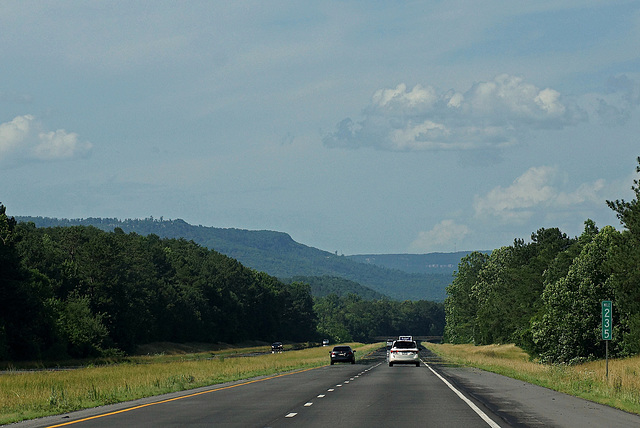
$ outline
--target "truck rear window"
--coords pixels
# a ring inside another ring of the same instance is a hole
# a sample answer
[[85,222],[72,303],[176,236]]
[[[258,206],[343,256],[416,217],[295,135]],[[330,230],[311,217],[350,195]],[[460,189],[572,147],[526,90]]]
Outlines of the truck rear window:
[[396,341],[395,346],[396,348],[405,349],[417,348],[416,343],[412,341],[411,342],[407,341]]

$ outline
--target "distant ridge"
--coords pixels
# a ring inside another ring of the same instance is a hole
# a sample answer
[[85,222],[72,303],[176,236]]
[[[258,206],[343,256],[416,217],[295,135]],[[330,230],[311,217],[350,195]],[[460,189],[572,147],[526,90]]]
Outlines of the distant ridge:
[[[371,264],[391,269],[396,269],[410,273],[430,273],[451,274],[458,269],[458,264],[462,258],[473,252],[471,251],[460,251],[451,253],[442,253],[438,252],[423,254],[374,254],[352,255],[347,257],[355,261],[362,263]],[[488,254],[492,251],[479,251]]]
[[[297,277],[337,277],[356,282],[361,285],[396,300],[426,300],[442,302],[446,296],[445,288],[452,280],[451,272],[422,273],[418,272],[409,272],[396,268],[383,267],[371,262],[364,263],[356,259],[364,256],[341,256],[298,243],[285,233],[265,230],[253,231],[241,229],[198,226],[191,225],[181,219],[171,220],[149,218],[120,220],[115,218],[59,219],[43,217],[14,216],[18,222],[33,222],[37,227],[78,226],[93,226],[105,231],[112,231],[117,227],[128,233],[134,232],[141,235],[154,234],[162,238],[183,238],[189,240],[238,260],[244,265],[282,279]],[[386,255],[374,255],[376,260],[387,260]]]

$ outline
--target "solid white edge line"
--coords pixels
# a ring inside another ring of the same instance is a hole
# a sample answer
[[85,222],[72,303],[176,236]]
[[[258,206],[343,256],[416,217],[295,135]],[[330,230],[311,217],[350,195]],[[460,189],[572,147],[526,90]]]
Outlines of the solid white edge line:
[[466,397],[452,385],[443,377],[438,373],[428,364],[423,361],[423,364],[426,366],[444,383],[462,400],[484,420],[490,427],[495,428],[502,428],[481,410],[471,401]]

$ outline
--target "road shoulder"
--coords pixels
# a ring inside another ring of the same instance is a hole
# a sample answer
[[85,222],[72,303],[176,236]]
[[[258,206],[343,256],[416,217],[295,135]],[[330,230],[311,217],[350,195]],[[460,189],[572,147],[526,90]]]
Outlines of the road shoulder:
[[619,427],[640,426],[640,416],[632,414],[603,405],[501,375],[473,368],[447,366],[437,362],[431,362],[430,365],[471,398],[484,405],[492,412],[501,416],[504,422],[511,426],[542,427],[578,427],[582,428],[597,427]]

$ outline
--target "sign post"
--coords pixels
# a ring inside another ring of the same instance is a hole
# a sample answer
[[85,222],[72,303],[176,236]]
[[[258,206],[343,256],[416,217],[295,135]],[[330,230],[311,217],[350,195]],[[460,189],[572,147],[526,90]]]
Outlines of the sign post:
[[608,344],[612,337],[612,301],[602,301],[602,338],[605,342],[606,350],[606,376],[608,380]]

